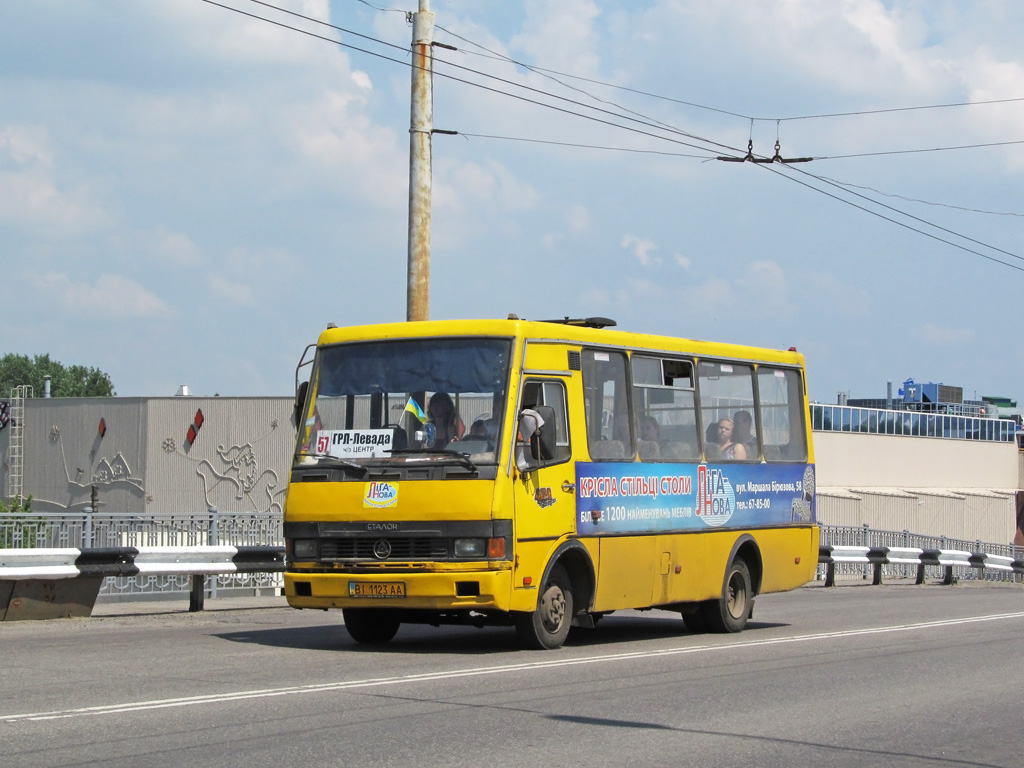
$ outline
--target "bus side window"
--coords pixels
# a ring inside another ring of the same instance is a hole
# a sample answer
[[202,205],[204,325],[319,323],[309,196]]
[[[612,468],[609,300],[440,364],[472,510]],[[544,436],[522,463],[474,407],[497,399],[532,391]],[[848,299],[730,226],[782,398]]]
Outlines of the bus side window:
[[652,461],[693,460],[697,457],[697,428],[693,381],[693,361],[682,359],[664,359],[635,354],[630,358],[633,386],[633,407],[636,420],[635,431],[638,437],[638,453],[641,460]]
[[587,425],[588,451],[593,460],[632,460],[634,456],[634,439],[631,424],[626,372],[626,357],[622,352],[600,349],[584,349],[581,354]]
[[808,453],[803,411],[802,384],[799,370],[771,368],[763,365],[758,368],[758,392],[760,417],[765,460],[769,462],[778,461],[806,461]]
[[727,461],[760,461],[759,442],[753,418],[754,410],[753,367],[747,363],[701,360],[698,369],[698,388],[703,428],[705,432],[704,454],[707,459]]
[[553,423],[545,423],[542,430],[553,430],[555,435],[553,456],[542,457],[542,463],[546,465],[564,462],[571,457],[571,448],[569,437],[565,386],[560,380],[530,380],[524,383],[522,397],[520,403],[520,412],[524,409],[533,409],[539,406],[551,407],[554,414]]

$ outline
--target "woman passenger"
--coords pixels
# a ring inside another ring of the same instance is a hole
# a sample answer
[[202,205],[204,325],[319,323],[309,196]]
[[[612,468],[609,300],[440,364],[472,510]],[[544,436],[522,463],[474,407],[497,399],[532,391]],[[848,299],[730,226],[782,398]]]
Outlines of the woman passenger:
[[717,434],[718,442],[721,448],[722,459],[731,460],[743,460],[747,458],[746,448],[743,444],[734,442],[734,424],[731,418],[722,418],[717,425]]

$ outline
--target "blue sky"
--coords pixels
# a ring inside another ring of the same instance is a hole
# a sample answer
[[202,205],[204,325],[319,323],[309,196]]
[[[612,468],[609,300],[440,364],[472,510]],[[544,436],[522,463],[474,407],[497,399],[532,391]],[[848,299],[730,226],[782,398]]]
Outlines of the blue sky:
[[[1024,4],[1015,1],[841,0],[594,2],[590,0],[431,0],[439,40],[460,50],[437,50],[434,126],[464,135],[434,137],[431,318],[610,316],[624,329],[800,350],[807,356],[812,398],[879,397],[907,377],[964,387],[966,396],[993,394],[1024,398],[1019,294],[1024,281],[1024,142],[1024,30]],[[300,353],[324,327],[405,319],[410,69],[199,0],[37,0],[0,6],[0,250],[8,290],[0,325],[0,353],[38,354],[107,371],[120,395],[170,395],[186,383],[195,395],[289,394]],[[407,62],[415,0],[278,0],[274,5],[381,41],[367,40],[246,0],[221,0],[227,6]],[[716,155],[772,155],[778,138],[784,157],[815,157],[812,163],[787,166],[719,162]],[[562,112],[445,78],[444,73],[557,106]],[[547,76],[501,57],[560,74]]]

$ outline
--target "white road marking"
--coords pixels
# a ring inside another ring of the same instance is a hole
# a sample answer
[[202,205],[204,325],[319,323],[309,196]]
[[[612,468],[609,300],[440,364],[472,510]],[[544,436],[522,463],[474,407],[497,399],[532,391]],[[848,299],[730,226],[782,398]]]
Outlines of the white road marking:
[[197,696],[124,703],[46,712],[9,715],[0,715],[0,722],[43,721],[220,703],[240,700],[347,690],[354,690],[441,680],[589,664],[690,654],[727,651],[746,648],[847,638],[859,636],[923,630],[985,622],[1024,618],[1024,611],[1001,614],[814,634],[759,640],[740,641],[718,645],[705,645],[620,653],[564,659],[555,659],[450,671],[297,686],[249,690]]

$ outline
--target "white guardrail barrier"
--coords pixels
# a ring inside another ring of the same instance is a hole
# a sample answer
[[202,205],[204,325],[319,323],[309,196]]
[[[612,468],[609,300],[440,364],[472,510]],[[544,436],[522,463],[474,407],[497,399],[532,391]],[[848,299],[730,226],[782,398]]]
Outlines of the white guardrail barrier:
[[[191,575],[190,611],[203,610],[206,576],[245,573],[279,573],[284,571],[284,548],[279,546],[247,546],[209,545],[199,546],[72,548],[42,548],[0,549],[0,620],[13,618],[8,613],[18,613],[17,618],[46,618],[56,615],[89,615],[104,577]],[[75,607],[65,610],[39,610],[38,606],[44,604],[55,605],[64,600]],[[79,582],[81,587],[72,589],[65,584]],[[11,612],[10,607],[15,604],[20,611]]]
[[943,584],[949,585],[954,583],[953,568],[958,567],[1018,574],[1024,574],[1024,561],[1005,556],[959,550],[926,549],[907,547],[882,547],[822,545],[819,552],[819,563],[826,565],[825,586],[835,586],[836,564],[860,564],[873,567],[873,585],[882,584],[882,569],[884,565],[917,566],[916,584],[922,584],[925,579],[925,568],[929,566],[940,566],[944,568]]
[[[36,585],[24,600],[29,603],[60,603],[60,591],[54,584],[78,582],[84,589],[63,591],[82,609],[76,614],[67,611],[47,614],[30,611],[16,618],[47,618],[51,615],[89,615],[104,578],[170,574],[191,576],[190,611],[203,610],[206,576],[242,573],[280,573],[284,571],[284,547],[271,545],[255,546],[193,546],[74,548],[42,548],[0,549],[0,621],[8,611],[8,605],[22,600],[14,585]],[[1004,556],[961,550],[927,549],[908,547],[826,545],[820,545],[819,563],[826,566],[825,586],[835,586],[836,566],[842,564],[862,565],[873,570],[873,584],[881,584],[884,565],[916,566],[916,583],[923,584],[927,566],[944,567],[943,584],[954,584],[954,568],[971,568],[1024,575],[1024,560]]]

